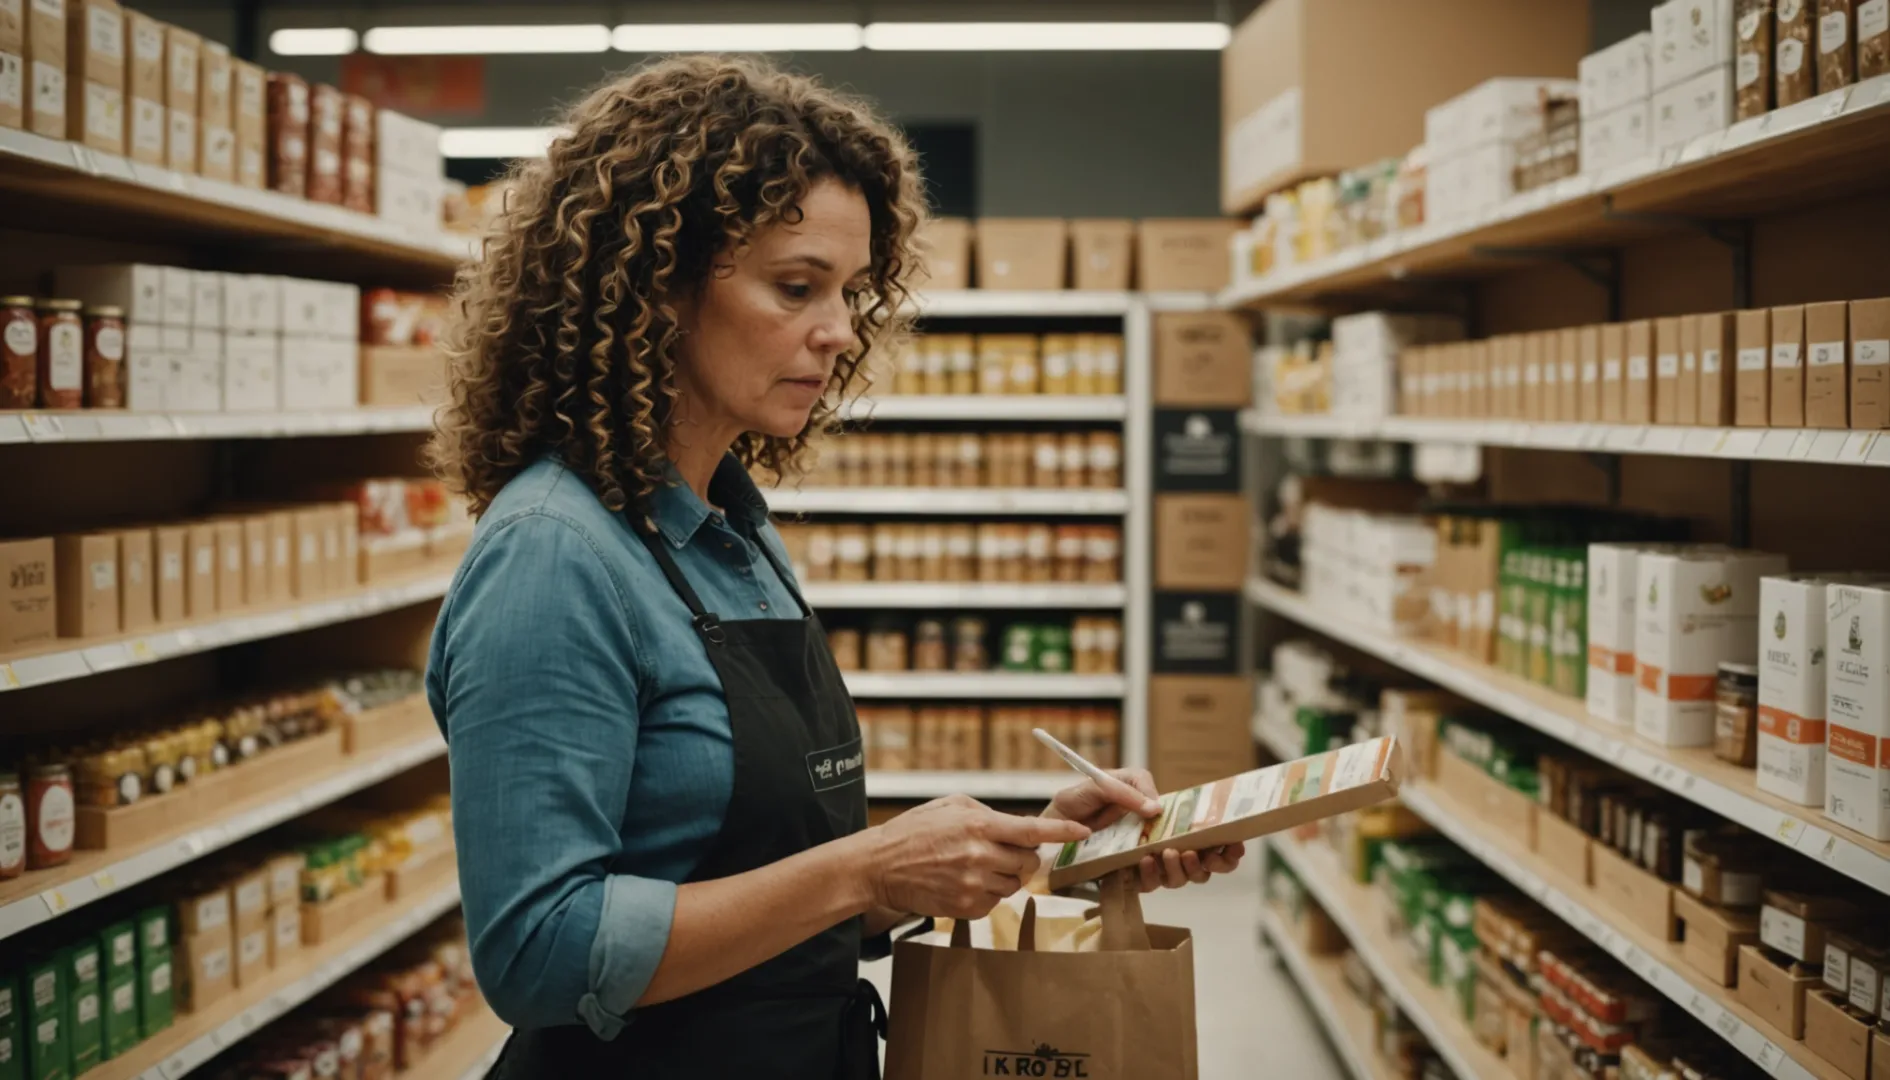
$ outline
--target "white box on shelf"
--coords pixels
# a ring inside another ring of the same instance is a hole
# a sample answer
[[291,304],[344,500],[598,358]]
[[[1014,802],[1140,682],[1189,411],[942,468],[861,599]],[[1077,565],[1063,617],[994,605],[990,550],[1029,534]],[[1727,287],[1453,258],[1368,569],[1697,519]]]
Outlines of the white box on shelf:
[[326,283],[296,278],[279,278],[281,305],[281,333],[286,337],[324,337],[322,318],[324,309],[324,287]]
[[163,323],[172,326],[193,326],[195,296],[195,272],[186,268],[166,266],[162,268],[163,306]]
[[229,275],[213,271],[192,271],[192,310],[191,325],[195,328],[222,330],[227,326],[224,302],[224,281]]
[[1584,57],[1578,64],[1579,110],[1584,126],[1593,118],[1636,102],[1645,102],[1652,93],[1651,68],[1652,32],[1642,31],[1622,41]]
[[281,339],[272,334],[231,333],[226,340],[223,373],[223,408],[230,412],[258,412],[279,410],[282,405],[280,393],[281,377]]
[[170,379],[170,365],[168,356],[162,348],[162,335],[158,327],[149,325],[134,325],[127,328],[126,363],[126,407],[132,411],[161,412],[169,407],[167,391]]
[[281,342],[281,403],[285,410],[341,409],[354,407],[358,402],[358,347],[353,343],[314,338],[285,336]]
[[437,232],[441,229],[444,182],[440,176],[417,176],[384,171],[376,173],[376,209],[379,216],[407,232]]
[[1425,120],[1425,143],[1434,161],[1490,142],[1509,143],[1542,129],[1542,100],[1545,95],[1576,97],[1580,83],[1569,79],[1499,77],[1487,80],[1459,96],[1427,110]]
[[1659,745],[1684,747],[1712,745],[1715,724],[1715,688],[1718,664],[1724,661],[1751,663],[1756,657],[1760,578],[1789,570],[1786,556],[1748,551],[1691,548],[1680,551],[1645,552],[1636,561],[1637,598],[1634,643],[1636,659],[1635,732]]
[[375,145],[376,174],[394,173],[415,177],[439,177],[444,173],[440,145],[442,128],[383,108],[378,112]]
[[1586,173],[1605,172],[1646,156],[1653,148],[1651,101],[1642,97],[1606,113],[1591,117],[1585,114],[1582,119],[1580,169]]
[[192,330],[186,326],[167,326],[159,327],[160,339],[159,343],[161,351],[170,354],[188,353],[192,347]]
[[1490,142],[1468,149],[1440,160],[1434,158],[1427,180],[1427,220],[1449,221],[1481,213],[1501,203],[1515,193],[1515,169],[1517,157],[1514,145],[1506,142]]
[[109,264],[84,266],[61,266],[55,270],[55,292],[58,296],[82,300],[87,306],[116,306],[124,309],[127,322],[147,324],[153,327],[165,323],[164,267],[147,264]]
[[1588,546],[1586,627],[1588,638],[1588,668],[1586,678],[1586,704],[1589,715],[1629,728],[1634,725],[1636,676],[1634,631],[1637,617],[1637,589],[1638,559],[1647,552],[1677,549],[1673,546],[1623,543],[1593,543]]
[[359,286],[347,283],[322,283],[321,323],[324,335],[336,341],[358,341],[361,304]]
[[1732,65],[1734,58],[1734,26],[1730,0],[1670,0],[1653,8],[1650,18],[1652,39],[1651,70],[1654,91],[1674,86],[1711,69]]
[[279,333],[282,327],[281,310],[281,278],[269,275],[233,275],[227,275],[224,285],[225,327],[230,330],[267,333]]
[[1823,804],[1827,684],[1826,598],[1831,579],[1819,574],[1790,574],[1764,577],[1760,584],[1758,705],[1760,728],[1757,740],[1757,785],[1759,789],[1805,806]]
[[1827,818],[1876,840],[1890,840],[1890,638],[1890,581],[1870,584],[1836,584],[1826,591],[1829,653],[1827,733],[1823,805]]
[[225,331],[214,329],[192,329],[189,333],[189,351],[200,356],[214,356],[220,360],[223,355],[226,336]]
[[170,408],[175,411],[192,412],[214,412],[222,410],[223,357],[220,351],[213,353],[207,349],[193,350],[171,355],[173,375]]
[[1723,130],[1732,123],[1734,112],[1733,70],[1729,63],[1708,70],[1673,86],[1655,92],[1652,101],[1653,143],[1659,149],[1678,147],[1696,138]]

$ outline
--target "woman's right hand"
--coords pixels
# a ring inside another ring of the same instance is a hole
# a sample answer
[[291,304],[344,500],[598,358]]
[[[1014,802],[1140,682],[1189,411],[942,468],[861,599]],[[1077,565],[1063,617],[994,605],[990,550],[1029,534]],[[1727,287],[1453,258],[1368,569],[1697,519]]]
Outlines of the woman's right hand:
[[1051,818],[1005,814],[963,795],[953,795],[921,805],[869,831],[864,870],[877,906],[918,915],[968,919],[983,918],[999,901],[1020,889],[1039,869],[1038,846],[1082,840],[1090,834],[1082,824]]

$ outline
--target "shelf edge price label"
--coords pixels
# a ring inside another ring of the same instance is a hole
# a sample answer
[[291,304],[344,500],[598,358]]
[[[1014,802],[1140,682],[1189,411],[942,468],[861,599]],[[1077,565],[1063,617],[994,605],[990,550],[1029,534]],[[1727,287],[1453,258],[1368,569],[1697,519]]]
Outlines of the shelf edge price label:
[[1720,1014],[1714,1022],[1714,1026],[1724,1038],[1730,1041],[1736,1040],[1738,1034],[1742,1026],[1741,1021],[1731,1012],[1722,1007]]
[[1786,843],[1795,845],[1798,838],[1804,831],[1806,827],[1804,822],[1796,818],[1781,816],[1774,835],[1780,840]]
[[22,684],[19,678],[10,665],[0,662],[0,690],[11,690],[20,688]]
[[50,915],[57,916],[62,914],[70,908],[70,902],[62,891],[56,889],[51,889],[40,894],[41,898],[48,910]]
[[92,879],[101,893],[109,893],[116,890],[117,884],[114,874],[109,870],[101,870],[92,875]]
[[1757,1055],[1757,1061],[1767,1072],[1776,1074],[1777,1069],[1784,1055],[1782,1049],[1774,1042],[1767,1040]]

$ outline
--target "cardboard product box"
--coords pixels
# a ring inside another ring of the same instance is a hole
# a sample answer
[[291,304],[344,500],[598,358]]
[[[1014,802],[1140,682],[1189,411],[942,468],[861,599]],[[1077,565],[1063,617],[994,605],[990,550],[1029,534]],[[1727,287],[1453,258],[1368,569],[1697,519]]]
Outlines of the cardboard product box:
[[977,287],[987,289],[1020,290],[1059,290],[1064,288],[1067,277],[1068,225],[1063,219],[1007,219],[983,218],[976,221]]
[[1538,421],[1545,419],[1543,408],[1543,359],[1541,334],[1526,334],[1521,336],[1520,344],[1523,379],[1523,419]]
[[923,261],[923,272],[915,276],[914,289],[919,292],[960,290],[970,287],[972,234],[972,222],[962,218],[939,217],[926,220],[915,241]]
[[114,0],[67,0],[68,28],[67,45],[68,139],[107,153],[123,155],[126,128],[124,87],[126,72],[126,55],[123,14]]
[[1627,423],[1647,424],[1653,422],[1653,324],[1651,320],[1638,320],[1625,325],[1625,373],[1623,383],[1623,403],[1621,419]]
[[1849,412],[1848,314],[1850,305],[1844,302],[1810,304],[1805,307],[1805,426],[1813,428],[1849,428]]
[[219,613],[230,613],[242,608],[245,602],[247,554],[245,548],[242,521],[234,518],[222,518],[210,523],[215,535],[216,553],[216,605]]
[[302,947],[302,932],[301,909],[299,903],[289,902],[278,905],[270,910],[269,963],[272,968],[279,968],[292,960]]
[[1577,329],[1578,380],[1577,419],[1585,423],[1598,421],[1601,417],[1600,351],[1600,326],[1588,325]]
[[1816,83],[1814,38],[1816,18],[1815,8],[1816,0],[1777,0],[1776,11],[1774,69],[1776,106],[1782,108],[1814,96]]
[[1137,247],[1136,258],[1138,286],[1142,291],[1217,291],[1227,286],[1231,279],[1231,245],[1233,236],[1244,228],[1244,222],[1230,219],[1144,219],[1137,224]]
[[103,990],[100,974],[98,949],[95,941],[87,941],[62,950],[60,955],[68,977],[67,1009],[65,1019],[71,1073],[76,1075],[96,1067],[103,1059]]
[[189,558],[189,529],[185,526],[164,525],[153,528],[153,561],[156,585],[156,617],[159,625],[168,625],[183,621],[190,617],[188,564]]
[[32,964],[23,976],[24,1017],[29,1075],[37,1080],[58,1080],[69,1075],[70,1061],[70,1027],[67,1014],[69,992],[63,967],[56,956]]
[[281,395],[281,339],[274,335],[244,332],[230,332],[225,339],[222,373],[222,401],[224,410],[231,412],[275,412],[283,407]]
[[1890,427],[1890,298],[1852,301],[1847,319],[1850,330],[1850,428],[1874,430]]
[[1879,1017],[1883,1004],[1883,991],[1886,974],[1890,974],[1890,951],[1861,947],[1850,957],[1846,994],[1851,1007],[1870,1017]]
[[1760,583],[1760,670],[1757,785],[1762,790],[1802,805],[1818,806],[1824,804],[1827,713],[1827,591],[1833,580],[1822,574],[1766,576]]
[[[1858,78],[1862,81],[1890,73],[1890,0],[1861,0],[1856,7],[1856,23]],[[1885,1068],[1890,1070],[1890,1062],[1885,1062]]]
[[1250,513],[1246,500],[1238,494],[1157,494],[1156,500],[1156,587],[1163,589],[1239,590],[1245,580],[1250,540]]
[[1771,341],[1770,356],[1770,427],[1805,427],[1805,386],[1804,353],[1805,336],[1804,305],[1772,307],[1770,314]]
[[1691,426],[1699,423],[1700,388],[1699,365],[1699,317],[1688,315],[1678,317],[1676,330],[1679,349],[1679,365],[1674,394],[1674,423]]
[[1769,308],[1737,312],[1735,336],[1737,351],[1735,379],[1735,402],[1734,423],[1738,426],[1766,427],[1771,423],[1772,378],[1771,373],[1771,312]]
[[1741,945],[1739,951],[1737,990],[1739,1001],[1781,1032],[1795,1039],[1802,1039],[1804,1032],[1805,999],[1809,991],[1820,983],[1815,968],[1807,968],[1761,946]]
[[285,852],[271,857],[264,866],[266,880],[268,905],[272,908],[297,906],[300,901],[300,876],[306,864],[305,857],[299,852]]
[[360,374],[359,381],[361,404],[383,406],[437,405],[444,401],[446,365],[444,356],[432,346],[383,346],[365,345],[360,348]]
[[225,275],[224,286],[225,311],[223,324],[227,330],[274,335],[279,335],[283,329],[283,278],[267,275],[231,275]]
[[1760,941],[1766,948],[1797,963],[1809,965],[1815,976],[1825,957],[1826,935],[1831,931],[1858,918],[1861,914],[1856,906],[1842,897],[1810,892],[1768,888],[1763,892],[1760,913]]
[[1816,33],[1817,53],[1815,81],[1817,93],[1823,94],[1851,85],[1857,78],[1856,36],[1852,23],[1857,0],[1817,0]]
[[290,581],[292,596],[298,600],[308,600],[326,592],[327,570],[323,555],[322,536],[327,516],[323,511],[314,509],[292,511],[293,531],[293,556]]
[[1654,150],[1652,101],[1645,96],[1589,119],[1585,113],[1581,126],[1581,142],[1580,159],[1582,171],[1586,173],[1604,173],[1645,157]]
[[26,66],[20,54],[22,43],[15,43],[0,51],[0,127],[18,129],[26,127],[27,118],[26,107],[29,92],[26,81]]
[[267,73],[266,93],[267,143],[264,152],[267,188],[281,193],[300,197],[305,196],[309,169],[310,110],[309,85],[297,75],[273,71]]
[[270,542],[268,517],[258,514],[251,514],[240,517],[244,550],[244,603],[248,606],[269,606],[279,602],[272,589],[273,578],[270,567]]
[[1536,815],[1536,851],[1553,866],[1585,887],[1592,886],[1592,840],[1578,828],[1562,818],[1547,812],[1539,811]]
[[1135,224],[1130,219],[1077,219],[1070,222],[1072,246],[1072,287],[1081,290],[1128,290],[1133,284]]
[[1670,88],[1656,92],[1651,100],[1653,144],[1656,150],[1667,150],[1681,147],[1695,139],[1721,131],[1732,123],[1734,111],[1734,74],[1730,63],[1695,76]]
[[1249,403],[1251,394],[1252,338],[1245,318],[1231,312],[1155,313],[1155,403],[1159,406],[1217,407],[1240,408]]
[[1424,143],[1433,161],[1493,143],[1512,144],[1541,129],[1541,100],[1546,96],[1579,97],[1580,85],[1577,80],[1561,79],[1499,77],[1482,80],[1468,90],[1426,109]]
[[269,582],[270,594],[278,604],[295,598],[295,566],[297,554],[294,515],[289,511],[273,511],[264,515],[267,523],[270,555]]
[[1454,753],[1446,751],[1439,754],[1437,763],[1439,784],[1488,826],[1530,851],[1536,848],[1538,807],[1528,796],[1506,785]]
[[119,633],[120,595],[118,573],[118,541],[115,533],[90,533],[61,536],[56,539],[54,565],[57,584],[59,637],[92,638]]
[[237,933],[234,948],[234,962],[232,968],[232,985],[237,988],[253,987],[269,972],[272,931],[265,914],[265,923],[250,930]]
[[1596,843],[1592,849],[1594,888],[1598,895],[1631,925],[1663,941],[1678,941],[1678,928],[1675,918],[1674,900],[1676,891],[1673,887],[1608,847]]
[[1733,312],[1722,312],[1699,315],[1693,319],[1699,355],[1699,379],[1696,423],[1706,426],[1731,426],[1734,421],[1735,393],[1735,374],[1731,363],[1736,354]]
[[262,189],[266,183],[266,78],[262,67],[234,58],[231,62],[233,129],[236,157],[236,183],[254,189]]
[[1064,888],[1137,863],[1143,856],[1166,848],[1197,850],[1250,839],[1384,801],[1395,796],[1402,776],[1395,738],[1382,737],[1337,750],[1167,793],[1162,799],[1164,813],[1154,823],[1126,818],[1083,841],[1066,844],[1051,867],[1050,888]]
[[101,931],[99,937],[100,953],[106,979],[135,971],[137,963],[137,928],[134,922],[126,920],[112,925]]
[[1638,558],[1649,551],[1672,550],[1668,546],[1597,542],[1588,548],[1586,625],[1588,645],[1588,669],[1585,682],[1588,715],[1622,726],[1633,726],[1635,713],[1636,673],[1635,627],[1637,620]]
[[1618,423],[1623,421],[1626,395],[1624,387],[1627,341],[1626,324],[1613,323],[1601,326],[1599,330],[1601,351],[1600,418],[1603,422]]
[[351,565],[345,553],[342,537],[345,524],[353,519],[357,511],[352,503],[333,503],[321,507],[319,511],[322,515],[322,552],[324,589],[330,592],[343,590],[351,584]]
[[1763,115],[1772,108],[1774,92],[1773,54],[1774,48],[1774,20],[1771,0],[1735,0],[1735,118],[1741,120]]
[[202,44],[199,110],[197,118],[199,171],[204,177],[228,183],[235,183],[237,168],[236,140],[233,123],[232,59],[226,47],[218,43],[206,41]]
[[0,655],[47,643],[59,636],[58,578],[55,573],[57,544],[50,538],[0,541]]
[[1674,86],[1703,73],[1730,65],[1734,57],[1735,28],[1731,0],[1671,0],[1653,7],[1650,19],[1652,38],[1651,44],[1652,84],[1655,89]]
[[1576,422],[1579,418],[1580,406],[1579,402],[1580,390],[1579,374],[1580,334],[1576,328],[1569,328],[1555,333],[1555,353],[1559,370],[1558,395],[1555,412],[1557,419],[1563,422]]
[[198,122],[202,49],[202,39],[197,35],[173,26],[165,26],[166,67],[165,104],[168,115],[167,151],[168,165],[173,170],[186,173],[198,173]]
[[1720,549],[1644,552],[1636,561],[1637,621],[1634,633],[1637,678],[1635,733],[1662,746],[1708,746],[1714,740],[1716,668],[1723,661],[1751,663],[1755,660],[1761,577],[1786,573],[1786,556]]
[[1827,719],[1822,800],[1826,817],[1875,840],[1890,840],[1890,644],[1884,637],[1890,630],[1890,583],[1863,584],[1835,583],[1825,590],[1827,620],[1825,624],[1829,661],[1826,680]]
[[1890,1080],[1890,1029],[1880,1025],[1873,1033],[1872,1042],[1870,1080]]
[[308,148],[308,175],[305,194],[311,201],[338,205],[343,201],[344,183],[341,147],[344,103],[341,93],[336,87],[316,83],[310,89],[310,132]]
[[124,633],[134,633],[154,627],[157,621],[156,600],[156,573],[153,534],[150,529],[133,529],[117,532],[120,593],[119,629]]
[[1681,319],[1674,317],[1654,320],[1654,352],[1655,356],[1653,406],[1653,422],[1660,424],[1674,424],[1679,422],[1679,405],[1681,365]]
[[1816,989],[1806,995],[1804,1011],[1804,1042],[1812,1052],[1834,1066],[1849,1080],[1868,1080],[1872,1019],[1852,1011],[1840,995],[1825,989]]
[[1759,944],[1758,917],[1755,912],[1715,907],[1681,890],[1674,895],[1675,914],[1682,927],[1682,955],[1689,966],[1723,987],[1735,986],[1738,980],[1738,950],[1742,946]]
[[[1518,73],[1572,77],[1589,40],[1589,10],[1581,4],[1555,0],[1521,8],[1495,0],[1446,0],[1440,4],[1414,5],[1388,0],[1335,4],[1314,0],[1289,0],[1264,4],[1237,27],[1222,57],[1222,211],[1231,215],[1258,213],[1266,195],[1308,178],[1326,176],[1375,160],[1399,156],[1424,139],[1425,111],[1493,76]],[[1374,71],[1370,94],[1360,92],[1359,71]],[[1416,49],[1431,62],[1413,63]]]
[[1170,790],[1209,780],[1231,768],[1250,768],[1253,762],[1253,744],[1249,726],[1252,714],[1252,684],[1246,677],[1226,675],[1155,675],[1150,679],[1149,697],[1151,714],[1150,761],[1158,786]]
[[1651,30],[1644,30],[1612,45],[1584,56],[1578,64],[1578,100],[1581,117],[1596,117],[1636,101],[1645,102],[1654,89],[1652,78],[1653,58],[1653,35]]
[[342,148],[345,157],[359,159],[371,166],[374,157],[375,143],[376,110],[371,100],[359,94],[348,94],[344,102],[344,126]]
[[228,928],[232,920],[232,903],[231,890],[227,881],[197,891],[181,899],[177,905],[179,937],[197,936]]
[[26,100],[23,107],[27,130],[46,137],[63,139],[68,137],[68,27],[64,0],[41,0],[28,4],[24,26],[24,51],[22,55]]
[[149,1039],[170,1027],[174,1021],[176,996],[176,966],[171,952],[168,948],[159,953],[140,953],[138,1004],[141,1032],[144,1039]]
[[184,1011],[201,1012],[230,994],[234,988],[234,938],[228,925],[219,929],[200,934],[182,934],[176,952],[176,973],[181,982],[179,1004]]
[[109,1059],[121,1057],[135,1047],[142,1039],[138,1009],[138,975],[135,969],[109,976],[103,986],[104,1014],[102,1028],[104,1058]]
[[[59,295],[81,300],[88,306],[116,306],[125,310],[128,327],[139,329],[149,326],[172,325],[181,313],[170,305],[166,289],[165,268],[146,264],[110,264],[82,266],[60,266],[54,272],[55,289]],[[188,325],[190,306],[187,278],[182,296],[181,325]]]
[[218,557],[217,538],[214,524],[206,522],[191,523],[187,528],[184,573],[187,617],[194,620],[211,617],[217,613],[217,573]]

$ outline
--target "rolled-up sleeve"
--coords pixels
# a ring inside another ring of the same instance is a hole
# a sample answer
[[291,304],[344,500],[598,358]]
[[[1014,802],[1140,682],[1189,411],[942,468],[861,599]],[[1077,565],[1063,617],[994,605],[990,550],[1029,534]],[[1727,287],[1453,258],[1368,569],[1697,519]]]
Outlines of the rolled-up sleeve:
[[570,521],[542,511],[496,523],[476,546],[440,617],[429,689],[448,736],[453,814],[466,919],[477,980],[496,1012],[512,1026],[534,1028],[583,1022],[602,1038],[614,1038],[644,992],[667,945],[677,889],[673,882],[608,873],[622,849],[621,833],[637,747],[640,652],[627,619],[624,592],[588,536]]

